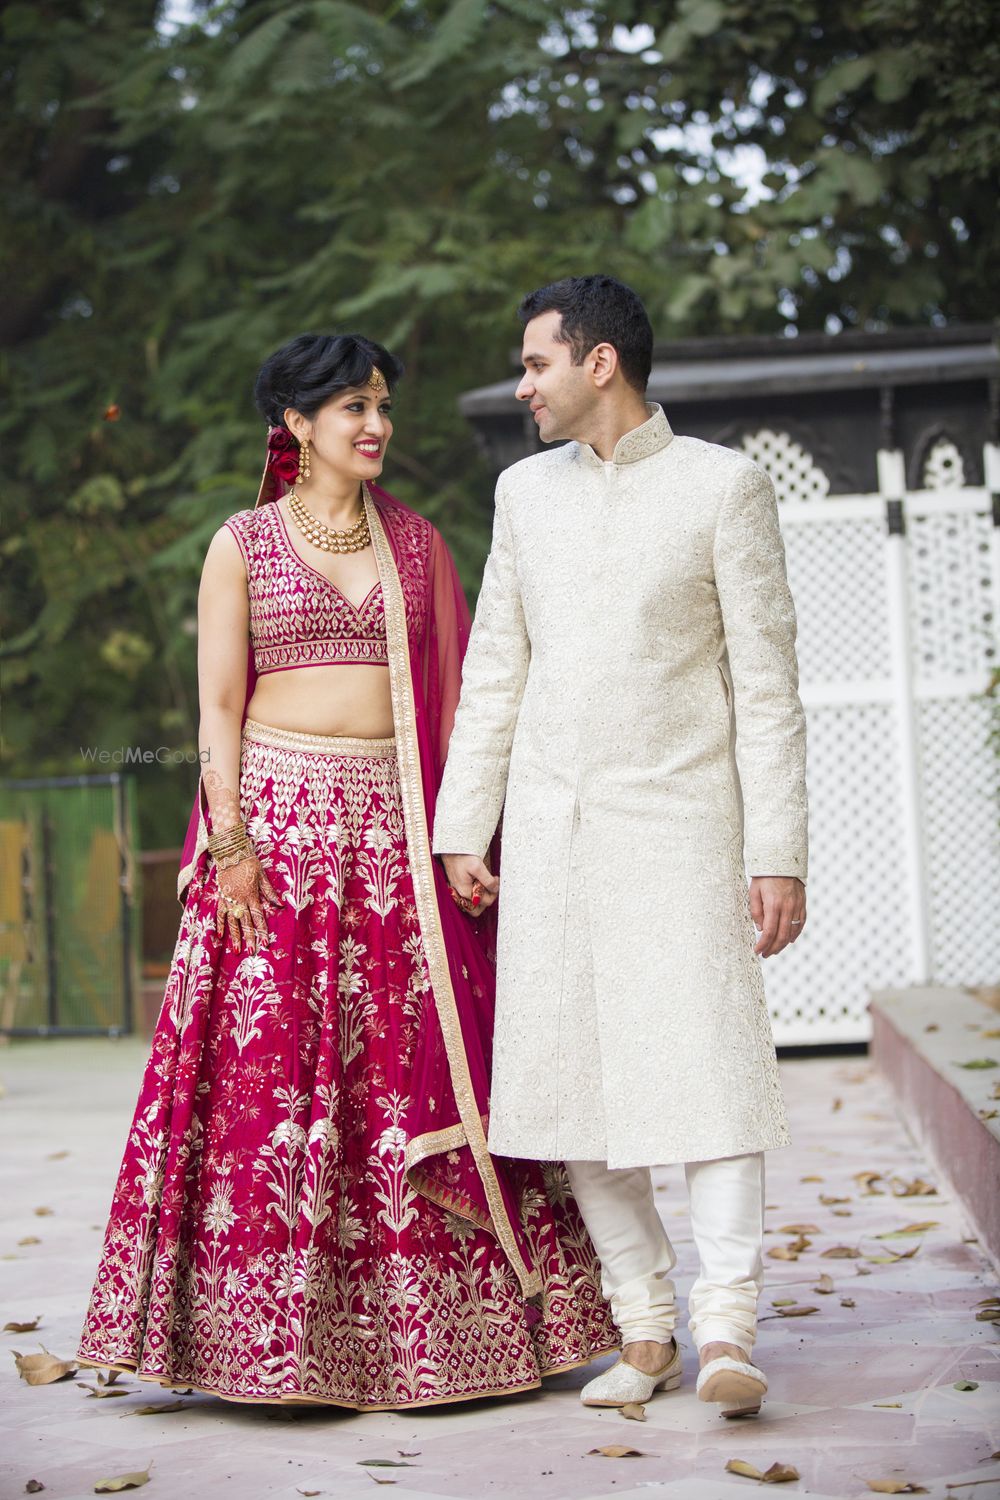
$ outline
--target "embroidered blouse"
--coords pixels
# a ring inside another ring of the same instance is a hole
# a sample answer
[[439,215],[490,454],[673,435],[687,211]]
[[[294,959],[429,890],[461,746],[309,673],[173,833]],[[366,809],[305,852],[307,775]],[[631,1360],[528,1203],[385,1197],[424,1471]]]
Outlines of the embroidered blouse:
[[381,584],[377,582],[360,605],[355,606],[334,583],[307,563],[296,551],[276,502],[239,512],[226,522],[241,550],[247,572],[250,630],[256,675],[307,666],[353,664],[388,664],[386,626]]

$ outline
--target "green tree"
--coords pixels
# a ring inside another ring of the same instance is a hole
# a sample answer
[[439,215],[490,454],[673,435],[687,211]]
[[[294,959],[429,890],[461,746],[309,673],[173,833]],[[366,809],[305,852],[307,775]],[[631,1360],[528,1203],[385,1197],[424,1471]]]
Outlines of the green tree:
[[[997,40],[982,7],[963,0],[726,1],[569,6],[534,0],[243,0],[196,7],[189,25],[171,25],[153,0],[47,0],[9,4],[0,16],[5,107],[0,127],[9,203],[5,283],[19,292],[1,314],[5,483],[4,768],[10,774],[81,771],[80,744],[195,744],[194,617],[198,571],[209,537],[227,514],[252,502],[264,442],[249,396],[256,364],[279,341],[302,328],[359,327],[395,347],[408,365],[390,466],[390,485],[441,524],[473,589],[488,535],[488,480],[454,402],[460,391],[508,371],[518,294],[559,274],[607,268],[641,291],[660,333],[772,331],[978,318],[995,314],[996,227],[990,190],[997,171]],[[145,841],[174,842],[192,773],[156,768],[142,802]]]

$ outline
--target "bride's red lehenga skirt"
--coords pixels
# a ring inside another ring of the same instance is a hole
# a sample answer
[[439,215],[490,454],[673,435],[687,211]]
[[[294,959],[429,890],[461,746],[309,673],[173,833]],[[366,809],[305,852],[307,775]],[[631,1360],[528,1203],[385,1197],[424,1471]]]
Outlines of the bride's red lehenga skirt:
[[493,1235],[415,1192],[404,1175],[404,1120],[421,1008],[432,1003],[408,864],[396,758],[392,742],[344,742],[289,736],[267,745],[244,735],[241,772],[242,811],[282,907],[269,917],[270,942],[258,955],[236,952],[215,935],[216,875],[204,862],[189,886],[167,989],[118,1181],[79,1353],[82,1362],[136,1370],[143,1377],[248,1401],[308,1400],[368,1409],[430,1404],[526,1389],[546,1373],[583,1363],[617,1344],[593,1252],[560,1167],[508,1162],[543,1290],[540,1313],[526,1306],[516,1278]]

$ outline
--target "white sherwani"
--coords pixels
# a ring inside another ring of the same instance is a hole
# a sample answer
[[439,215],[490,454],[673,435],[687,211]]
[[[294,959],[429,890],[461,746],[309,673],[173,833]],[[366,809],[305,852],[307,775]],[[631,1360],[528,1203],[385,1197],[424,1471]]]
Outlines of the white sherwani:
[[787,1127],[747,896],[746,874],[806,876],[805,736],[794,649],[795,624],[772,485],[764,473],[739,452],[674,434],[659,406],[648,421],[621,439],[610,462],[578,442],[530,457],[504,472],[497,486],[494,534],[463,674],[463,688],[436,814],[434,851],[485,854],[504,808],[490,1147],[497,1154],[545,1159],[601,1160],[616,1168],[756,1153],[788,1142]]

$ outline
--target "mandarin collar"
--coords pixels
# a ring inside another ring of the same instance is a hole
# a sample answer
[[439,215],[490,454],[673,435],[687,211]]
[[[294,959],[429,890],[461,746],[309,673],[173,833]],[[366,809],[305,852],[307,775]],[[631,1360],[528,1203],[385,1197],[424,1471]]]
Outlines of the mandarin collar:
[[[623,435],[619,440],[608,463],[615,466],[634,463],[652,456],[662,450],[672,441],[674,434],[661,406],[655,403],[645,403],[649,415],[646,421]],[[578,451],[583,460],[592,466],[604,467],[605,463],[589,444],[578,443]]]

